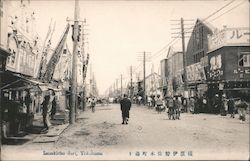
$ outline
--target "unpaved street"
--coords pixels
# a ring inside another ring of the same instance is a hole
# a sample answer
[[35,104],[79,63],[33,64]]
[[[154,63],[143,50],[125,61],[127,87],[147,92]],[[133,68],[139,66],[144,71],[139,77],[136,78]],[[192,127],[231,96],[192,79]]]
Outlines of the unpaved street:
[[[26,157],[34,156],[49,159],[53,158],[58,159],[64,158],[69,159],[78,159],[82,160],[87,159],[162,159],[201,159],[205,157],[208,159],[243,159],[247,160],[249,157],[249,116],[245,124],[241,124],[237,118],[238,116],[234,119],[217,115],[202,114],[194,115],[185,113],[181,115],[181,120],[168,120],[166,113],[158,114],[155,110],[142,106],[133,105],[130,112],[131,116],[128,125],[122,125],[120,108],[118,104],[113,104],[106,106],[97,106],[95,114],[89,110],[80,114],[77,123],[68,127],[62,134],[56,143],[35,143],[29,142],[23,145],[15,146],[4,146],[3,150],[6,155],[13,152],[20,152],[23,148],[27,154],[28,150],[35,152]],[[46,152],[50,153],[53,152],[57,154],[46,155]],[[60,152],[66,154],[58,154]]]

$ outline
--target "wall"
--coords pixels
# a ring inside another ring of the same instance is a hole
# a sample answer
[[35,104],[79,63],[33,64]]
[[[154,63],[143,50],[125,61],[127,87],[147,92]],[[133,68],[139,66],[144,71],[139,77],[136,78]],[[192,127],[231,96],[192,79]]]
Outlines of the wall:
[[202,57],[206,56],[206,54],[208,50],[208,40],[207,36],[210,34],[212,34],[212,30],[210,26],[208,26],[200,20],[198,19],[193,30],[189,41],[187,47],[186,53],[187,61],[187,65],[190,65],[199,62]]
[[38,59],[41,52],[41,40],[35,31],[35,14],[29,6],[30,3],[27,1],[8,1],[4,0],[2,6],[3,16],[1,19],[1,45],[3,48],[11,53],[7,60],[6,68],[7,70],[19,73],[33,77],[36,77],[36,73],[35,71],[38,66],[40,59]]
[[226,46],[219,49],[213,51],[208,54],[209,60],[208,80],[211,81],[219,81],[223,80],[232,81],[249,81],[250,79],[250,66],[244,67],[239,66],[239,62],[241,53],[244,52],[248,52],[250,55],[250,46]]

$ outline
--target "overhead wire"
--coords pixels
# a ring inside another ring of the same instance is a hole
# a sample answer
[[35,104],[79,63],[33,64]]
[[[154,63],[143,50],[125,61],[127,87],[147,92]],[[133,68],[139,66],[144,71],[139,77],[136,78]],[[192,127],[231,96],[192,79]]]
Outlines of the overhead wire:
[[[166,50],[166,48],[168,48],[171,44],[172,43],[177,40],[181,38],[178,37],[182,34],[180,33],[177,37],[173,39],[166,45],[161,49],[151,56],[150,59],[155,58],[162,54],[162,51]],[[234,2],[236,0],[233,0],[231,1],[220,8],[211,14],[209,15],[204,19],[202,20],[204,21],[211,17],[219,12],[223,9],[225,8]],[[198,25],[196,24],[194,25],[187,30],[185,31],[189,31],[195,27],[195,25]]]
[[[176,40],[180,40],[181,31],[180,33],[177,37],[173,39],[166,45],[161,49],[156,52],[151,57],[150,55],[149,59],[157,58],[158,57],[165,52],[170,45],[173,45],[177,43],[178,41]],[[231,1],[220,8],[211,14],[206,17],[207,18],[202,19],[203,22],[204,24],[205,22],[203,21],[205,21],[211,17],[218,13],[225,8],[237,0],[233,0]],[[211,20],[210,21],[210,22],[215,20],[229,12],[235,9],[244,3],[248,1],[243,0],[245,1],[243,1],[229,10],[228,10],[220,15]],[[194,27],[202,23],[202,22],[199,22],[197,23],[191,27],[186,30],[185,32],[192,30]],[[141,63],[134,69],[137,70],[143,65]]]

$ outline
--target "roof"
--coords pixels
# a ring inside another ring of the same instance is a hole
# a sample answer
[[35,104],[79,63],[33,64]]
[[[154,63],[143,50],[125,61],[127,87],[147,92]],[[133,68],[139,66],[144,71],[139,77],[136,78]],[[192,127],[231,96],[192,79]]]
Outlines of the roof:
[[0,48],[0,56],[9,57],[7,56],[11,55],[9,52],[1,47]]
[[26,78],[19,77],[19,79],[6,85],[2,87],[1,86],[1,90],[5,90],[3,91],[10,90],[20,90],[29,89],[33,89],[34,87],[41,91],[46,91],[50,89],[55,90],[53,91],[57,91],[61,90],[55,87],[53,87],[49,84],[40,82],[40,81],[30,79]]
[[198,18],[196,22],[197,25],[197,21],[198,21],[208,28],[213,32],[216,28],[215,26],[214,26],[209,22],[205,20],[200,19]]

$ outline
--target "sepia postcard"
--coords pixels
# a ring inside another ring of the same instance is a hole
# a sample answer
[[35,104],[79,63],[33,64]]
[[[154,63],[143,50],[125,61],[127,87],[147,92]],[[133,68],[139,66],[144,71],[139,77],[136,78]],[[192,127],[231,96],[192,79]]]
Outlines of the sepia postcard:
[[181,160],[249,160],[250,64],[250,5],[249,0],[111,0],[0,0],[0,60],[1,136],[0,160],[6,161],[17,160]]

